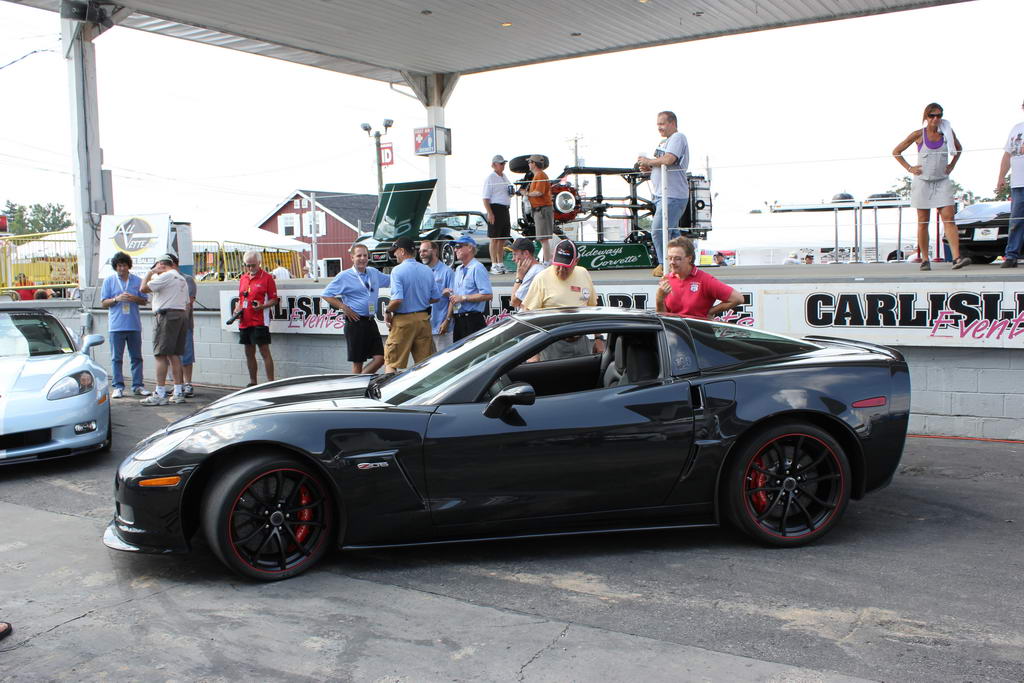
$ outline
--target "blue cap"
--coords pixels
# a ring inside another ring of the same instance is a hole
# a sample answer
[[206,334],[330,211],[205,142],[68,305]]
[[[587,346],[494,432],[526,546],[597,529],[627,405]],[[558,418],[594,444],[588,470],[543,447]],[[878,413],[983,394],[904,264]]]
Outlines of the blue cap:
[[473,246],[474,248],[477,247],[477,243],[475,241],[471,236],[467,235],[462,235],[452,241],[455,244],[467,244]]

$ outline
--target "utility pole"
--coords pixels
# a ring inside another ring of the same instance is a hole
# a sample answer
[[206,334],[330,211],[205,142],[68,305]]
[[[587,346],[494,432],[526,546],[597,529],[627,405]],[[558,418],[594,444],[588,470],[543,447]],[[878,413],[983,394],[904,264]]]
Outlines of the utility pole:
[[383,120],[383,132],[379,130],[373,131],[371,125],[367,123],[362,123],[361,127],[369,136],[374,138],[375,143],[376,165],[378,184],[378,196],[382,195],[383,191],[383,181],[381,155],[381,138],[394,123],[393,119],[387,118]]
[[311,266],[310,273],[311,277],[314,281],[318,281],[319,277],[318,248],[317,239],[318,227],[317,229],[316,192],[310,192],[310,213],[308,222],[311,232]]

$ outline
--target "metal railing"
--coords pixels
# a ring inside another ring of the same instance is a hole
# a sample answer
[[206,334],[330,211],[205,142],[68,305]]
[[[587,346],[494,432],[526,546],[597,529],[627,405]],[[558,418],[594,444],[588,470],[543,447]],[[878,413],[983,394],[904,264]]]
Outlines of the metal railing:
[[8,293],[28,290],[77,287],[78,277],[77,238],[73,230],[55,232],[0,236],[0,289]]

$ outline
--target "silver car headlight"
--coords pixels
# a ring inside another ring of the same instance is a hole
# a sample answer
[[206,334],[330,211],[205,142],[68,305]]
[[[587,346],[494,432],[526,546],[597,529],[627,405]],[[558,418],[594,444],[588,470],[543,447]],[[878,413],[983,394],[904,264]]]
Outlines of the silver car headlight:
[[55,383],[46,396],[48,400],[57,400],[75,396],[91,391],[95,385],[95,380],[92,374],[87,371],[81,371],[66,377]]
[[171,451],[195,432],[191,429],[183,429],[185,430],[176,431],[156,439],[151,442],[141,450],[132,454],[132,459],[138,461],[147,461],[155,459]]

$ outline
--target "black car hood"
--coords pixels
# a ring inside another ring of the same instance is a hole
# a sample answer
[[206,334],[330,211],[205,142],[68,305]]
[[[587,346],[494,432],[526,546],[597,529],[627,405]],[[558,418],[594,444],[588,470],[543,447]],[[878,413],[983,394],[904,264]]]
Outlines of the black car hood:
[[388,407],[386,403],[367,397],[367,387],[374,375],[315,375],[283,380],[242,390],[221,398],[186,418],[171,425],[167,431],[190,427],[244,413],[268,410],[289,410],[305,408],[320,404],[329,409]]

